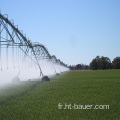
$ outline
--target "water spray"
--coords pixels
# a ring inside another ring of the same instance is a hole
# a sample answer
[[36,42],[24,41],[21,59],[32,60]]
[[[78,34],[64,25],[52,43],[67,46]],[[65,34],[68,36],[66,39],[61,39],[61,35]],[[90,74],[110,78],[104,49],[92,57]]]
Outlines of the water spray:
[[[10,68],[17,69],[18,73],[15,74],[13,75],[17,77],[13,77],[13,81],[20,81],[20,73],[23,74],[22,70],[20,70],[22,65],[22,67],[23,69],[23,66],[27,66],[28,63],[23,64],[23,58],[25,62],[28,58],[31,62],[32,60],[32,65],[34,62],[35,69],[37,65],[37,72],[39,69],[39,75],[38,73],[39,78],[42,78],[42,81],[50,81],[50,79],[46,73],[46,75],[42,72],[44,71],[41,67],[41,65],[40,60],[44,60],[44,59],[48,60],[52,62],[53,61],[52,65],[52,69],[53,69],[56,75],[60,75],[59,74],[57,70],[54,65],[54,64],[58,65],[60,73],[61,72],[65,71],[60,68],[66,68],[66,70],[68,70],[67,65],[66,65],[58,59],[53,55],[52,57],[45,46],[39,43],[33,43],[28,39],[26,37],[20,29],[19,31],[18,25],[14,25],[14,22],[12,22],[8,19],[8,15],[6,18],[5,16],[7,15],[2,15],[0,12],[0,71],[0,78],[2,73],[1,73],[4,69],[5,71],[5,64],[7,69],[7,70],[12,69]],[[4,58],[6,62],[6,64],[4,61],[4,66],[2,62]],[[32,68],[31,66],[31,70],[35,73]],[[6,54],[6,57],[3,55]],[[11,63],[10,61],[11,59]],[[26,67],[25,68],[26,70]]]

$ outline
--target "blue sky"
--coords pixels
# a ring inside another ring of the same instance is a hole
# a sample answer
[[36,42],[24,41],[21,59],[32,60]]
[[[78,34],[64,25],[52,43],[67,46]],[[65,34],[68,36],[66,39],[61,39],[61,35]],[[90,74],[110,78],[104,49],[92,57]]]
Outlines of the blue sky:
[[8,14],[8,19],[14,19],[14,23],[17,25],[20,30],[23,30],[23,33],[32,41],[41,43],[45,45],[49,51],[51,55],[54,55],[62,61],[70,65],[79,64],[77,63],[89,64],[97,55],[102,56],[108,56],[112,61],[114,57],[120,56],[120,0],[0,0],[0,8],[2,14]]

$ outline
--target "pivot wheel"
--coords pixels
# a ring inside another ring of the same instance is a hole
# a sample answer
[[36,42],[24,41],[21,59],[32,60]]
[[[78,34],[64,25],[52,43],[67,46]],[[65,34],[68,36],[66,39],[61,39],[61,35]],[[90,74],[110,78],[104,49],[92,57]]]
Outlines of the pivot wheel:
[[42,82],[45,82],[50,81],[49,77],[47,76],[43,76],[42,78]]

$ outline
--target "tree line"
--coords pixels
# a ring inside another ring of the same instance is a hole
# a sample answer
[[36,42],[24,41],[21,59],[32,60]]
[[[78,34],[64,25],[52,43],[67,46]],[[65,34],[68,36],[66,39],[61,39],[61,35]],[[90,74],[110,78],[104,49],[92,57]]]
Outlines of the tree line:
[[69,66],[70,70],[89,70],[89,69],[94,70],[98,70],[113,69],[120,69],[120,57],[118,57],[114,58],[112,62],[111,61],[108,57],[101,56],[100,58],[100,56],[96,56],[96,59],[95,57],[89,65],[79,64],[71,66]]
[[89,70],[89,68],[90,70],[89,65],[82,64],[79,64],[75,65],[69,66],[70,70]]

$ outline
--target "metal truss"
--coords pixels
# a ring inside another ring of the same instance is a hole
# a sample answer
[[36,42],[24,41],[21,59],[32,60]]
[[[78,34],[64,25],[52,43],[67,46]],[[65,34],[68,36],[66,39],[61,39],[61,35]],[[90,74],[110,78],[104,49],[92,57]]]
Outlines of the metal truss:
[[[14,21],[13,20],[11,21],[9,20],[7,15],[2,15],[0,12],[0,61],[2,61],[2,55],[1,55],[3,51],[2,50],[3,48],[6,49],[6,59],[8,59],[9,49],[11,49],[12,53],[13,63],[14,61],[14,57],[18,56],[18,60],[21,57],[25,59],[28,58],[33,61],[34,61],[34,62],[39,68],[40,72],[40,76],[44,76],[43,75],[39,62],[39,60],[44,59],[48,59],[60,64],[61,65],[65,66],[66,68],[66,65],[58,59],[53,55],[54,56],[51,56],[45,46],[39,43],[33,43],[28,39],[26,37],[21,30],[18,29],[18,26],[14,25]],[[1,69],[2,71],[2,66]]]

